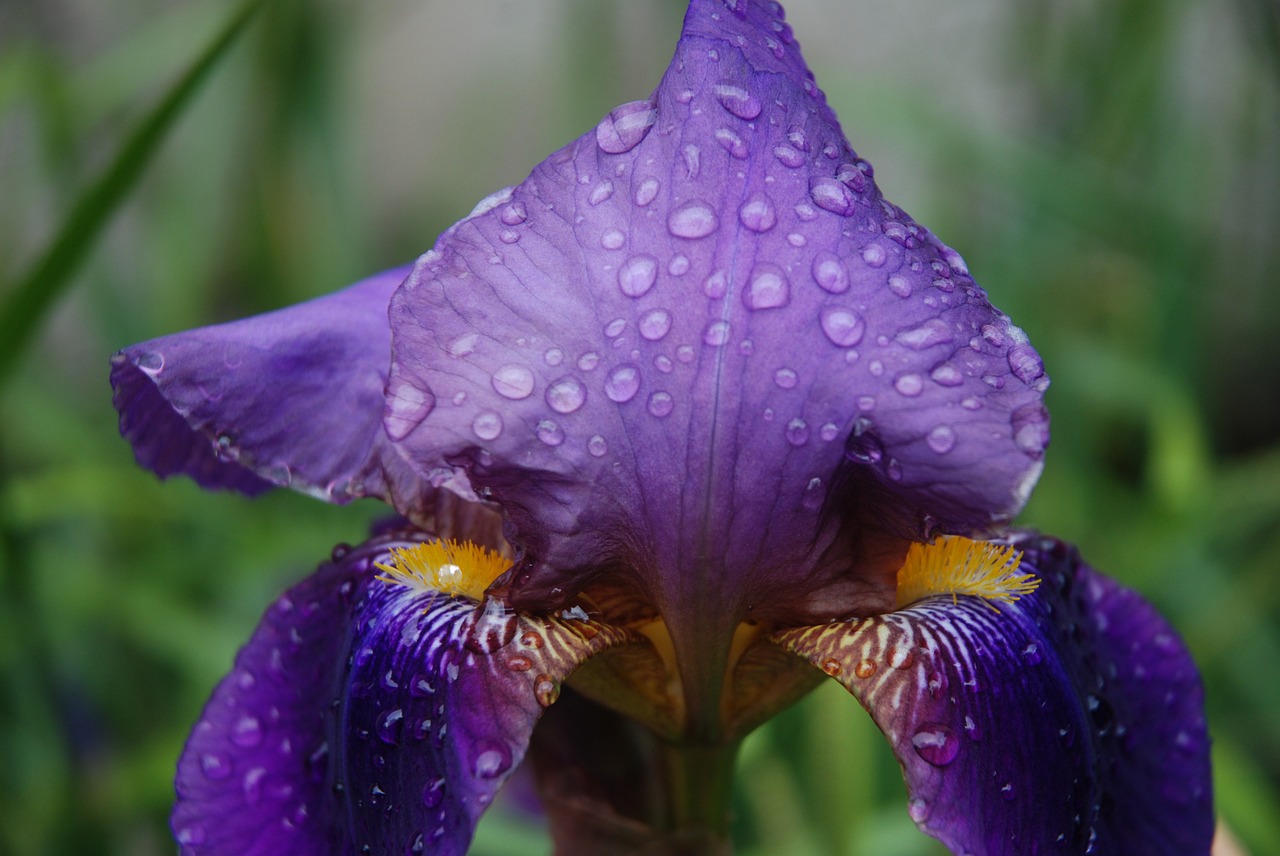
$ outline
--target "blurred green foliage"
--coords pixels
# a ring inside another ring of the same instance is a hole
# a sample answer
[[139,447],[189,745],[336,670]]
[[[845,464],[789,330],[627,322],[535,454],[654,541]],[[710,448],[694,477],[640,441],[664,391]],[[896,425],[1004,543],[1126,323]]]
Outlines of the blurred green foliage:
[[[567,1],[539,6],[522,52],[485,37],[465,71],[408,62],[410,52],[465,57],[468,37],[512,27],[510,3],[461,4],[385,4],[374,15],[335,0],[276,0],[221,62],[144,167],[136,193],[95,201],[87,194],[191,64],[214,42],[236,10],[214,0],[78,2],[0,3],[0,291],[7,302],[87,198],[110,225],[51,311],[19,318],[32,340],[0,395],[0,853],[172,853],[165,823],[173,761],[207,694],[270,600],[342,540],[358,541],[379,507],[330,508],[291,494],[246,501],[140,473],[117,435],[106,378],[107,354],[132,341],[295,302],[416,256],[484,194],[518,180],[545,153],[588,128],[612,105],[649,91],[670,54],[682,4]],[[899,68],[869,79],[839,61],[839,51],[809,53],[820,81],[887,193],[964,254],[977,278],[1032,337],[1050,369],[1054,438],[1046,473],[1022,522],[1075,540],[1093,563],[1146,593],[1182,631],[1205,673],[1220,812],[1255,856],[1280,852],[1280,287],[1280,13],[1270,0],[996,0],[983,8],[986,54],[1000,82],[1002,124],[978,121]],[[742,854],[938,854],[908,821],[897,766],[868,718],[833,684],[754,734],[741,757],[737,836]],[[529,854],[531,820],[515,812],[492,812],[481,827],[476,853]],[[792,19],[840,9],[824,37],[858,53],[860,13],[815,0],[795,0]],[[870,131],[892,164],[909,164],[914,186],[860,141]],[[394,38],[397,28],[426,15],[423,44]],[[904,69],[921,46],[903,42]],[[820,38],[796,23],[803,44]]]

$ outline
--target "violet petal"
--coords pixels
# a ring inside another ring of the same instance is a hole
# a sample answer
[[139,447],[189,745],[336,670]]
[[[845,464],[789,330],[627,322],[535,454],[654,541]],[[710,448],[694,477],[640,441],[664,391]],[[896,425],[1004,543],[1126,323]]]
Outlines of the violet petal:
[[1043,580],[1038,590],[1013,604],[997,605],[971,596],[936,596],[894,614],[778,633],[781,645],[837,677],[865,706],[893,745],[911,792],[910,812],[917,825],[958,852],[981,854],[1171,853],[1208,854],[1213,832],[1210,770],[1202,688],[1194,664],[1174,632],[1143,599],[1086,566],[1073,548],[1052,539],[1026,535],[1015,543],[1025,552],[1020,570],[1033,572]]
[[557,695],[561,681],[587,655],[621,639],[621,633],[582,621],[536,620],[478,607],[473,601],[377,581],[374,561],[388,562],[389,549],[422,539],[422,534],[387,533],[325,566],[274,603],[209,701],[179,761],[172,826],[184,856],[270,856],[283,853],[332,854],[421,852],[463,854],[478,818],[524,753],[535,721]]
[[126,348],[114,356],[111,377],[122,433],[132,444],[139,463],[164,478],[177,474],[189,475],[205,488],[226,488],[252,494],[283,484],[336,503],[367,494],[389,499],[399,490],[405,510],[425,504],[427,493],[388,445],[381,424],[390,341],[385,311],[392,292],[408,271],[403,268],[382,273],[335,294],[265,315],[163,337]]
[[[555,589],[572,596],[595,568],[610,564],[634,568],[658,604],[697,612],[707,580],[718,580],[715,611],[731,623],[750,608],[750,592],[779,591],[832,570],[818,567],[834,536],[828,519],[873,519],[893,534],[918,538],[934,530],[969,531],[1005,521],[1020,508],[1040,469],[1047,424],[1040,398],[1047,383],[1034,351],[970,278],[960,257],[881,196],[866,162],[854,155],[793,43],[779,39],[777,4],[693,1],[672,64],[650,101],[626,104],[447,233],[421,261],[392,300],[393,350],[387,429],[420,474],[462,480],[502,504],[538,571],[516,580],[517,601],[547,606]],[[828,493],[860,472],[865,489]]]

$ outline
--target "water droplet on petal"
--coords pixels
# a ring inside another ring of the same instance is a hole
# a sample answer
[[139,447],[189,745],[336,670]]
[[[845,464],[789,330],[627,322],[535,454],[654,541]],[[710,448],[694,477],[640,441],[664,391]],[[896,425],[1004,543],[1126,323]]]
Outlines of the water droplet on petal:
[[878,244],[870,244],[863,248],[861,255],[865,264],[873,268],[878,268],[883,266],[887,259],[887,254],[883,247]]
[[604,385],[606,396],[612,401],[619,403],[624,403],[634,398],[640,387],[640,374],[638,368],[632,365],[624,364],[617,367],[610,371]]
[[639,298],[648,292],[653,286],[656,280],[657,272],[657,260],[651,256],[642,254],[631,257],[623,264],[618,273],[618,280],[620,288],[627,297]]
[[592,371],[598,364],[600,359],[598,354],[589,351],[580,356],[577,362],[578,368],[583,371]]
[[[401,440],[406,436],[424,420],[434,407],[436,398],[429,392],[420,388],[394,372],[387,386],[384,422],[386,430],[392,440]],[[230,454],[234,444],[229,435],[222,435],[218,439],[220,457]],[[227,443],[222,442],[225,437]]]
[[600,241],[603,248],[611,250],[620,249],[625,243],[625,234],[616,228],[611,228],[606,230],[602,233]]
[[509,226],[513,226],[521,224],[526,221],[528,216],[527,209],[524,203],[519,201],[514,201],[504,207],[500,215],[501,222]]
[[636,206],[645,207],[655,198],[660,187],[659,182],[653,178],[647,178],[641,182],[637,187],[634,195],[634,199]]
[[668,265],[668,273],[674,276],[680,276],[687,272],[691,264],[689,259],[685,255],[678,254],[673,256]]
[[260,721],[255,717],[246,715],[237,720],[233,727],[231,736],[232,742],[239,746],[247,748],[259,745],[262,741],[263,733]]
[[759,233],[766,232],[773,228],[776,223],[776,215],[773,207],[767,198],[756,194],[739,208],[739,218],[741,223],[750,230]]
[[806,422],[800,418],[795,418],[789,421],[785,430],[785,436],[789,444],[798,447],[806,444],[810,436],[810,430]]
[[202,845],[207,839],[207,834],[204,826],[199,823],[191,823],[180,828],[175,835],[177,842],[182,845]]
[[839,427],[833,422],[827,422],[822,425],[819,431],[819,435],[822,440],[829,442],[835,440],[839,434]]
[[503,243],[510,244],[517,243],[520,239],[519,233],[511,229],[504,229],[499,234],[499,238]]
[[940,454],[945,454],[955,447],[956,437],[953,429],[945,425],[940,425],[932,429],[925,439],[932,450]]
[[820,317],[820,321],[823,332],[832,343],[841,347],[851,347],[860,343],[865,331],[865,324],[861,316],[856,312],[847,308],[835,306],[828,306],[823,309]]
[[775,147],[774,154],[778,161],[788,168],[798,168],[804,165],[806,161],[806,156],[800,151],[788,145],[783,144]]
[[554,367],[559,365],[563,362],[564,354],[560,348],[551,348],[544,353],[544,360],[548,366]]
[[792,389],[798,384],[798,377],[795,371],[788,368],[781,368],[774,372],[774,380],[776,385],[783,389]]
[[713,90],[715,97],[724,108],[739,118],[749,121],[759,116],[762,110],[762,104],[758,99],[744,88],[730,83],[722,83],[716,85]]
[[1019,344],[1011,348],[1008,354],[1008,363],[1015,376],[1025,383],[1030,383],[1043,376],[1044,372],[1043,364],[1033,347],[1029,344]]
[[666,309],[655,309],[646,313],[639,322],[639,330],[642,337],[650,341],[658,341],[665,337],[671,329],[672,317]]
[[575,378],[566,376],[557,380],[548,387],[545,396],[546,402],[551,409],[558,413],[567,414],[575,412],[583,406],[586,396],[586,390],[582,383]]
[[474,765],[474,771],[477,778],[492,779],[498,777],[510,768],[512,761],[510,750],[495,743],[490,742],[482,745],[486,747],[476,755]]
[[213,780],[223,779],[230,775],[232,771],[231,761],[223,755],[216,753],[208,753],[201,756],[201,769],[206,778]]
[[1017,409],[1011,416],[1011,427],[1015,444],[1025,454],[1034,459],[1040,459],[1049,441],[1049,418],[1047,410],[1037,401]]
[[504,426],[501,416],[495,411],[487,410],[477,414],[472,423],[472,428],[475,435],[481,440],[490,441],[495,439],[501,435]]
[[942,386],[951,387],[957,386],[963,383],[963,376],[959,369],[949,363],[942,363],[935,367],[930,373],[930,378],[936,383]]
[[403,720],[403,711],[399,707],[382,714],[378,719],[376,725],[376,730],[379,737],[385,743],[394,745],[399,743],[400,728]]
[[849,188],[834,178],[823,177],[810,180],[810,194],[815,204],[823,209],[842,216],[851,216],[855,209],[855,198]]
[[596,127],[596,141],[601,150],[610,154],[619,154],[627,152],[640,143],[649,132],[656,119],[656,111],[652,102],[646,100],[630,102],[617,107],[604,117]]
[[597,206],[606,201],[614,194],[614,186],[612,181],[605,179],[596,185],[592,190],[588,196],[588,201],[590,205]]
[[703,285],[703,290],[707,297],[711,299],[720,299],[724,297],[727,292],[728,286],[728,281],[726,275],[721,271],[717,270],[708,276]]
[[954,761],[959,751],[959,741],[948,726],[941,724],[926,724],[913,735],[911,742],[917,753],[927,762],[938,767],[945,766]]
[[673,236],[690,239],[706,237],[717,230],[719,223],[715,211],[705,203],[696,200],[684,203],[671,212],[668,219],[668,229]]
[[618,337],[625,330],[627,322],[625,318],[616,318],[604,327],[604,333],[606,337],[612,339]]
[[552,447],[556,447],[562,444],[565,438],[564,433],[554,421],[547,419],[538,422],[535,429],[535,433],[539,440],[546,445]]
[[594,457],[601,457],[607,453],[608,448],[606,440],[600,435],[596,434],[589,439],[587,445],[588,452]]
[[705,329],[703,335],[703,340],[706,345],[717,347],[724,345],[729,340],[730,328],[728,321],[719,320],[710,322]]
[[696,354],[694,348],[690,345],[682,345],[676,348],[677,359],[684,364],[689,364],[694,361]]
[[672,411],[674,407],[674,402],[672,397],[669,393],[662,391],[654,392],[649,398],[648,403],[648,410],[650,414],[656,417],[661,418],[668,416]]
[[891,291],[896,295],[902,298],[910,297],[913,292],[913,288],[909,279],[903,276],[894,274],[888,278],[888,285]]
[[902,396],[913,397],[920,395],[923,390],[923,380],[919,374],[909,373],[900,376],[895,380],[894,385],[895,388]]
[[771,264],[760,264],[752,273],[748,287],[743,294],[744,303],[749,309],[758,310],[778,308],[786,305],[789,301],[789,282],[781,269]]
[[445,795],[447,781],[442,777],[429,782],[424,788],[422,794],[422,800],[425,807],[429,809],[434,809],[439,807],[442,803]]
[[691,143],[685,146],[682,151],[683,156],[685,163],[687,177],[690,179],[695,179],[699,176],[701,160],[700,159],[701,152],[698,146]]
[[927,820],[930,813],[928,803],[922,798],[918,797],[914,797],[909,801],[908,808],[909,815],[914,823],[920,824]]
[[148,351],[141,354],[137,357],[134,363],[137,367],[149,376],[154,377],[162,372],[165,364],[165,359],[163,355],[157,352],[152,352]]
[[820,251],[813,259],[811,270],[815,282],[824,290],[833,294],[840,294],[848,291],[850,285],[847,272],[841,260],[830,251]]
[[513,400],[521,400],[531,395],[534,387],[534,376],[530,369],[522,365],[516,364],[507,364],[495,371],[491,378],[491,383],[494,390],[503,397]]
[[748,146],[737,133],[727,128],[720,128],[715,133],[715,138],[730,155],[738,159],[747,159],[750,153]]

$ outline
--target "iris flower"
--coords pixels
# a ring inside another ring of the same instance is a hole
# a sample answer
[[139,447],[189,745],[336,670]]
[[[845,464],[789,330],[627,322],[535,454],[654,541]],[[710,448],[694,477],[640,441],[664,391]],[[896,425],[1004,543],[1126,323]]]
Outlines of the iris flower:
[[122,431],[145,468],[248,494],[286,486],[335,503],[374,496],[399,515],[358,548],[345,547],[271,606],[204,710],[179,761],[173,830],[185,854],[465,853],[480,815],[528,754],[560,853],[726,852],[727,801],[736,747],[753,728],[830,675],[853,694],[888,738],[905,774],[912,820],[959,854],[1207,854],[1213,826],[1202,686],[1177,634],[1142,599],[1091,569],[1067,543],[1007,528],[1039,476],[1048,439],[1044,366],[1022,331],[990,304],[958,255],[880,194],[870,165],[850,148],[775,2],[692,0],[672,63],[651,98],[617,106],[595,128],[541,162],[521,185],[492,194],[414,263],[297,307],[137,344],[114,356],[112,378]]

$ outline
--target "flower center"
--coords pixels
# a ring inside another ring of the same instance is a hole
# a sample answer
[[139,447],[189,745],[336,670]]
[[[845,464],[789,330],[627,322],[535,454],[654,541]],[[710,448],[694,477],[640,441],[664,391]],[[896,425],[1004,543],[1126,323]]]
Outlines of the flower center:
[[1012,602],[1035,591],[1040,581],[1032,573],[1017,573],[1023,555],[1011,546],[956,536],[941,536],[931,544],[914,543],[910,546],[904,563],[897,576],[897,607],[902,608],[931,596],[951,594],[954,603],[959,595],[977,596],[988,601]]
[[390,553],[393,564],[375,563],[376,567],[386,572],[376,578],[388,583],[402,585],[422,592],[433,591],[447,594],[452,597],[463,596],[479,602],[493,581],[510,567],[510,562],[500,554],[469,541],[457,541],[450,539],[429,541],[408,547],[394,547]]

